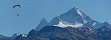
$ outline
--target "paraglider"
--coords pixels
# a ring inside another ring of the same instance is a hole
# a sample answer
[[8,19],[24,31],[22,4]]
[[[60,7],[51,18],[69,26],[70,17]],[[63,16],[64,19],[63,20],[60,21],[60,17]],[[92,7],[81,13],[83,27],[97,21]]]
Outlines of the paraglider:
[[88,27],[86,29],[89,31],[92,29]]
[[[20,7],[23,7],[19,4],[17,4],[13,6],[13,8],[18,7],[22,8]],[[15,14],[18,16],[19,16],[19,14]]]
[[21,8],[22,6],[19,4],[17,4],[13,6],[13,8],[17,7],[17,6]]
[[19,14],[16,15],[19,16]]

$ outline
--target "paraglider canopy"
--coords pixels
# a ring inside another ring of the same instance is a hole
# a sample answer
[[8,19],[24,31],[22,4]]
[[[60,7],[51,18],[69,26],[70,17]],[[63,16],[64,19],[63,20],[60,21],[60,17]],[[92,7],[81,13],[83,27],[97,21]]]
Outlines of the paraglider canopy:
[[86,29],[89,31],[92,29],[88,27]]
[[[13,6],[13,8],[17,7],[21,8],[22,6],[19,4],[17,4]],[[16,16],[19,16],[19,14],[16,14]],[[18,11],[17,9],[16,11]]]
[[17,7],[17,6],[21,8],[22,6],[19,4],[17,4],[13,6],[13,8]]

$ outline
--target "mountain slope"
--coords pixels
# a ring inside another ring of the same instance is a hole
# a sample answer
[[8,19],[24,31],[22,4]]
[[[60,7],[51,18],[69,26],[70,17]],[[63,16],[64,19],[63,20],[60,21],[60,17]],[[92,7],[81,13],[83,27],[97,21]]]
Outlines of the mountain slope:
[[100,23],[92,19],[86,15],[80,10],[78,8],[74,7],[74,8],[65,13],[60,15],[60,16],[55,17],[45,26],[41,29],[42,30],[37,31],[34,29],[29,32],[28,37],[29,39],[33,39],[46,40],[107,40],[105,39],[110,40],[111,40],[110,37],[111,39],[111,25],[110,24],[106,22],[102,23]]
[[[53,18],[49,23],[44,19],[42,19],[40,23],[37,27],[36,29],[32,29],[28,34],[29,35],[23,36],[23,34],[18,35],[14,36],[16,38],[13,38],[13,37],[9,39],[10,40],[10,39],[13,40],[111,40],[111,24],[107,23],[108,22],[100,23],[92,19],[86,15],[79,9],[75,7],[73,8],[67,12],[63,14],[62,14],[59,16]],[[2,36],[0,36],[0,39],[5,40],[6,40],[9,38]]]
[[[68,26],[72,27],[78,26],[75,28],[80,27],[85,23],[88,23],[86,22],[93,20],[91,18],[86,15],[80,10],[77,8],[75,7],[73,8],[67,12],[63,14],[62,14],[59,16],[53,18],[48,24],[48,26],[54,26],[54,25],[62,27],[63,26],[65,27],[66,26],[67,27]],[[61,26],[62,23],[63,25]],[[59,25],[59,24],[60,24],[61,25]],[[77,24],[78,24],[78,25],[77,26]],[[74,26],[74,25],[75,25],[76,26]]]
[[8,37],[1,35],[0,36],[0,40],[13,40],[13,38],[12,37]]
[[48,24],[48,23],[44,17],[43,19],[41,19],[40,23],[36,28],[36,30],[40,30],[41,29]]

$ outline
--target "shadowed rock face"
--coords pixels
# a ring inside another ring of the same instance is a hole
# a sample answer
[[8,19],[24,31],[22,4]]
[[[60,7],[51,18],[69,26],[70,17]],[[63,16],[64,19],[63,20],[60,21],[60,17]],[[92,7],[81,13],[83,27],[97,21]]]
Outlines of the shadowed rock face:
[[[52,40],[59,40],[57,39],[62,40],[107,40],[105,39],[110,40],[111,40],[110,38],[111,38],[110,34],[111,36],[111,30],[110,29],[106,27],[102,27],[102,29],[100,28],[101,29],[90,30],[92,31],[82,30],[78,28],[66,27],[68,28],[62,28],[54,26],[45,26],[44,28],[39,31],[35,31],[33,30],[30,32],[29,33],[28,38],[32,39],[30,38],[34,39],[32,38],[38,39],[45,40],[43,39]],[[103,30],[103,31],[102,32],[102,30]]]
[[102,25],[102,27],[98,29],[89,30],[89,31],[85,29],[85,27],[81,29],[79,28],[75,28],[71,27],[63,28],[55,26],[46,26],[40,30],[38,31],[34,29],[32,29],[29,33],[27,37],[24,37],[20,36],[16,37],[16,40],[19,40],[17,39],[22,40],[107,40],[105,39],[110,40],[111,40],[111,26],[109,24],[105,23],[102,23],[105,25]]
[[111,28],[108,27],[111,27],[109,24],[109,26],[105,26],[98,29],[88,31],[84,29],[86,28],[84,28],[82,29],[69,27],[65,28],[63,28],[55,26],[46,26],[40,30],[38,31],[34,29],[32,29],[29,33],[27,37],[22,36],[22,34],[16,37],[17,38],[6,37],[1,35],[0,38],[0,40],[111,40]]

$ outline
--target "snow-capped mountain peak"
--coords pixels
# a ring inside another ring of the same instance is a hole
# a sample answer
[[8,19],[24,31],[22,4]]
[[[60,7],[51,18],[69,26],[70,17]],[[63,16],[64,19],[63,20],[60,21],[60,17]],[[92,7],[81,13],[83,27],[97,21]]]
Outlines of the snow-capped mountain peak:
[[15,35],[14,33],[12,37],[15,38],[21,34],[19,33],[15,33]]
[[27,37],[27,35],[23,34],[22,35],[23,37]]
[[86,16],[81,10],[75,7],[74,8],[76,11],[82,18],[85,24],[86,23],[89,21],[85,20],[85,16]]
[[81,13],[80,9],[79,9],[75,7],[74,7],[77,13],[81,16],[83,16],[83,13]]
[[15,35],[14,33],[12,37],[15,38],[16,38],[16,37],[21,35],[23,37],[27,37],[27,34],[15,33]]
[[83,24],[89,22],[87,21],[93,20],[91,18],[86,15],[79,9],[75,7],[73,8],[67,12],[63,14],[62,14],[59,16],[53,18],[48,24],[50,26],[57,26],[65,28],[63,27],[70,27],[68,26],[77,28],[79,27],[82,27]]

